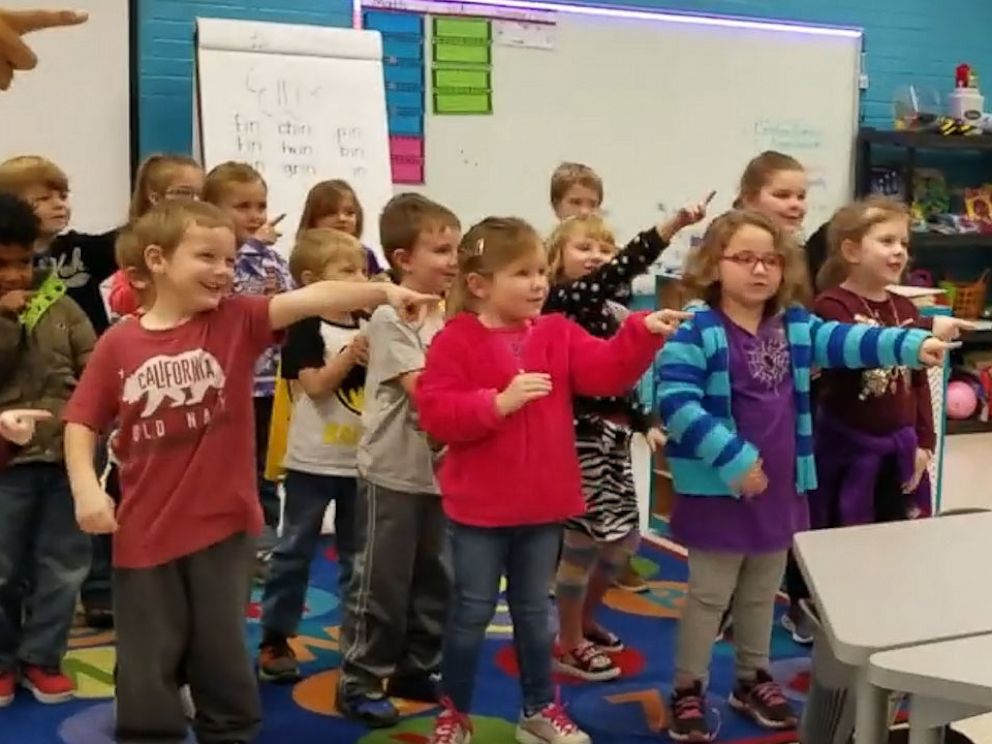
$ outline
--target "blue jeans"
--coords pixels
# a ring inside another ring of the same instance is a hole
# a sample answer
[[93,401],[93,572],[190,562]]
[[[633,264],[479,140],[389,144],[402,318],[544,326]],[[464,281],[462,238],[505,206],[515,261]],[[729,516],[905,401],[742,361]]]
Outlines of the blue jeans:
[[65,653],[78,593],[89,569],[91,540],[78,527],[66,472],[62,464],[34,463],[14,466],[0,472],[0,670],[11,670],[18,661],[48,667],[58,667]]
[[311,561],[317,546],[325,513],[331,501],[335,501],[335,538],[339,568],[339,591],[342,601],[351,579],[355,552],[355,520],[356,478],[350,477],[310,474],[289,469],[285,479],[285,500],[282,533],[272,554],[269,577],[266,583],[262,603],[262,625],[267,633],[288,637],[295,635],[302,615],[309,578]]
[[514,645],[520,672],[524,710],[528,715],[538,711],[554,700],[552,673],[553,635],[548,622],[548,582],[554,573],[562,531],[561,524],[553,524],[498,528],[479,528],[451,522],[451,542],[454,576],[452,604],[443,644],[441,687],[443,694],[449,697],[458,711],[470,712],[478,663],[487,628],[494,616],[502,575],[507,576],[507,598],[514,630]]

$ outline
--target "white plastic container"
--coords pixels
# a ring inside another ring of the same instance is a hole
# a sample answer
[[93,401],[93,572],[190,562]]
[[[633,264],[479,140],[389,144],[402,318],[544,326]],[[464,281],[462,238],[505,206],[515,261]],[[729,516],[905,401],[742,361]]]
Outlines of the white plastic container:
[[974,124],[978,124],[984,112],[984,98],[977,88],[961,87],[953,90],[948,96],[948,112],[949,116]]

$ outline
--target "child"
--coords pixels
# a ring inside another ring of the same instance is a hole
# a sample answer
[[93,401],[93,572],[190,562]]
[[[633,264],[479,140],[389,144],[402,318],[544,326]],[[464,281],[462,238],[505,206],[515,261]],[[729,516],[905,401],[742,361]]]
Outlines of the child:
[[[802,163],[787,154],[771,150],[763,152],[748,162],[741,176],[738,195],[733,206],[763,213],[779,226],[786,234],[798,239],[802,232],[807,209],[808,177]],[[788,554],[785,582],[790,605],[781,622],[796,643],[809,646],[813,642],[815,627],[808,613],[802,609],[808,601],[809,592],[801,572],[790,549]],[[802,293],[795,298],[808,307],[812,298],[811,280],[822,263],[825,251],[825,225],[808,240],[804,249],[808,274]],[[732,620],[729,607],[718,630],[718,641],[730,634]]]
[[806,493],[816,487],[809,394],[810,367],[939,364],[943,358],[944,344],[923,331],[852,326],[820,320],[795,303],[806,276],[800,251],[776,223],[761,213],[735,210],[715,219],[686,265],[685,282],[704,301],[694,307],[694,315],[663,348],[657,373],[659,409],[670,433],[666,449],[677,495],[671,525],[674,537],[688,548],[689,586],[678,638],[670,736],[677,741],[708,741],[713,738],[706,719],[704,693],[713,642],[722,613],[733,596],[738,680],[729,703],[769,729],[794,727],[797,718],[769,671],[769,648],[775,600],[794,533],[808,527]]
[[71,215],[68,178],[55,163],[39,156],[17,156],[0,164],[0,191],[14,194],[30,204],[39,220],[39,236],[36,248],[36,262],[43,271],[53,271],[66,287],[68,297],[72,299],[83,309],[98,336],[109,326],[109,320],[100,286],[117,270],[114,257],[115,229],[99,234],[88,234],[66,229],[69,224]]
[[[140,166],[135,177],[135,184],[129,212],[129,221],[135,221],[162,199],[200,199],[203,190],[204,172],[196,161],[186,156],[163,154],[156,154],[145,159]],[[138,312],[140,305],[136,294],[122,267],[112,276],[108,300],[108,304],[113,314],[120,317]]]
[[432,744],[465,744],[471,737],[470,709],[481,648],[498,599],[501,576],[505,575],[524,700],[515,740],[527,744],[588,744],[592,740],[573,723],[556,700],[551,673],[552,640],[547,625],[546,578],[554,568],[563,522],[584,512],[579,468],[573,440],[572,395],[619,395],[627,391],[650,364],[664,336],[674,331],[672,321],[685,313],[632,314],[610,341],[597,339],[559,314],[539,315],[548,292],[547,261],[539,236],[526,222],[511,218],[487,218],[468,231],[459,248],[459,274],[447,304],[453,317],[429,350],[426,367],[417,385],[416,403],[425,432],[449,447],[440,468],[444,509],[450,521],[455,590],[445,637],[441,681],[444,708],[436,721]]
[[[936,444],[927,372],[902,366],[882,369],[824,371],[820,377],[814,442],[818,468],[819,489],[811,496],[811,524],[815,528],[898,520],[931,514],[930,481],[926,474]],[[828,231],[830,251],[816,283],[822,291],[815,301],[815,312],[826,319],[896,328],[919,325],[920,315],[913,303],[885,288],[900,281],[908,261],[910,215],[905,205],[894,200],[876,197],[846,206],[835,213]]]
[[[195,161],[185,156],[169,155],[151,155],[141,165],[137,171],[128,220],[134,221],[163,199],[198,199],[202,189],[203,171]],[[112,564],[112,542],[109,535],[94,535],[93,540],[93,554],[90,572],[80,591],[86,625],[92,628],[109,628],[113,626],[113,616],[111,590]],[[120,267],[110,279],[107,301],[112,321],[140,312],[142,290],[132,284],[128,277],[129,270]],[[104,473],[106,488],[115,501],[119,501],[119,487],[117,470],[112,458],[105,464],[105,457],[101,450],[99,466]],[[117,240],[127,239],[126,231],[118,230]]]
[[[183,739],[188,731],[176,681],[189,680],[197,712],[193,727],[199,741],[251,741],[258,732],[262,713],[246,647],[244,609],[250,581],[251,534],[263,523],[254,483],[252,414],[253,365],[259,354],[276,340],[276,331],[311,316],[345,311],[385,300],[405,308],[428,299],[393,285],[317,282],[300,290],[270,297],[229,296],[237,250],[232,221],[214,206],[192,202],[164,201],[133,224],[134,239],[121,244],[144,257],[143,274],[155,287],[146,313],[113,326],[100,340],[66,411],[66,453],[79,524],[89,533],[114,533],[114,595],[118,653],[116,734],[119,739]],[[115,454],[120,458],[123,500],[115,515],[113,502],[101,488],[93,464],[97,437],[115,420],[121,425]],[[122,264],[136,266],[140,260],[130,256]]]
[[[300,677],[298,660],[286,639],[295,635],[303,609],[309,569],[329,502],[335,502],[335,539],[339,569],[339,593],[343,598],[349,585],[354,554],[356,471],[356,450],[361,431],[361,418],[368,340],[360,331],[360,316],[353,312],[337,312],[302,320],[289,328],[282,354],[281,375],[292,383],[293,408],[285,460],[285,499],[282,532],[272,556],[271,571],[264,590],[261,622],[263,631],[258,664],[260,678],[269,681],[292,681]],[[295,283],[301,287],[323,280],[364,281],[366,255],[360,243],[349,234],[320,227],[302,232],[288,261]]]
[[[616,678],[621,672],[606,653],[623,650],[622,640],[595,622],[594,615],[606,590],[620,575],[638,546],[639,515],[630,456],[630,438],[635,431],[645,436],[653,451],[665,440],[661,431],[630,390],[623,396],[596,399],[579,398],[574,402],[576,422],[575,434],[587,512],[565,523],[563,553],[558,569],[556,593],[560,626],[558,670],[593,682]],[[562,222],[549,240],[548,250],[552,285],[544,312],[561,312],[595,336],[607,339],[616,333],[627,310],[609,299],[618,287],[626,285],[658,258],[676,232],[706,216],[704,203],[691,209],[681,210],[674,219],[642,233],[618,253],[612,234],[598,216],[572,217]]]
[[34,249],[39,236],[39,222],[29,204],[10,194],[0,195],[0,356],[5,370],[0,377],[0,400],[6,412],[5,424],[21,421],[19,441],[23,446],[0,473],[0,708],[13,702],[17,681],[43,703],[60,703],[72,698],[75,684],[59,670],[67,647],[77,595],[88,570],[90,558],[90,539],[77,528],[62,452],[62,427],[59,421],[40,420],[33,441],[28,442],[32,419],[39,418],[14,409],[42,409],[57,417],[71,393],[95,342],[94,332],[85,315],[56,278],[37,276],[33,267]]
[[579,163],[563,162],[553,172],[550,185],[550,200],[552,208],[558,220],[563,220],[572,217],[584,217],[598,213],[602,204],[604,193],[602,180],[590,166]]
[[[335,179],[320,182],[313,186],[307,196],[298,230],[298,235],[311,228],[329,228],[336,229],[361,239],[364,223],[364,212],[356,194],[347,182]],[[370,248],[364,246],[366,261],[366,276],[377,279],[384,273],[375,255]]]
[[[206,176],[203,192],[204,200],[219,207],[233,222],[239,248],[236,261],[233,289],[236,294],[272,296],[292,288],[292,280],[287,263],[272,246],[279,237],[276,227],[282,217],[269,221],[266,182],[255,169],[245,163],[227,162],[213,168]],[[265,466],[279,358],[279,346],[273,345],[262,353],[257,361],[254,400],[258,492],[265,518],[266,531],[259,545],[256,578],[264,579],[280,516],[280,506],[276,485],[265,478]]]
[[[553,172],[550,184],[550,202],[556,217],[561,221],[574,217],[585,217],[597,215],[601,208],[604,196],[604,186],[601,177],[590,167],[584,164],[572,162],[563,162]],[[650,588],[629,561],[614,583],[620,588],[637,593],[647,592]],[[622,304],[628,303],[632,293],[630,282],[615,285],[611,298]]]
[[[424,364],[425,351],[444,322],[440,312],[429,315],[418,328],[404,323],[386,307],[375,310],[365,331],[369,346],[362,433],[357,456],[359,478],[354,573],[348,596],[341,642],[343,656],[337,702],[341,712],[372,727],[392,726],[399,716],[388,696],[436,702],[436,675],[440,665],[441,637],[450,588],[448,570],[442,558],[446,537],[446,524],[434,475],[434,456],[427,438],[420,428],[409,396]],[[410,193],[391,198],[380,217],[380,233],[389,266],[402,287],[438,295],[446,292],[457,270],[456,249],[461,229],[457,219],[448,209],[419,195]]]

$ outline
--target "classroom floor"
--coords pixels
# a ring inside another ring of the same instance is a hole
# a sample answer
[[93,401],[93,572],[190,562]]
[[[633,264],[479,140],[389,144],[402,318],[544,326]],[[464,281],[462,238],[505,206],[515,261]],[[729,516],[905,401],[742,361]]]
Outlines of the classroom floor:
[[[992,433],[950,436],[946,441],[941,510],[979,507],[992,509],[992,488],[975,486],[988,483],[987,459],[992,451]],[[966,721],[953,727],[970,738],[976,744],[992,744],[992,714]]]

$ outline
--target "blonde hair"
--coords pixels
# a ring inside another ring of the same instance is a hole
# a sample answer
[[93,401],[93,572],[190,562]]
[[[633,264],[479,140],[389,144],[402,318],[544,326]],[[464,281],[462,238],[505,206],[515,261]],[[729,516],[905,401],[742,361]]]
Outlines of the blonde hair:
[[748,162],[742,174],[739,185],[738,195],[733,204],[734,209],[744,208],[747,202],[755,200],[761,191],[776,173],[784,171],[805,171],[803,165],[793,157],[777,151],[769,150],[763,152]]
[[450,317],[464,311],[474,312],[476,302],[468,287],[467,278],[470,273],[489,276],[535,251],[543,255],[541,240],[536,230],[523,219],[509,217],[488,217],[471,227],[463,237],[458,249],[458,273],[445,299],[446,314]]
[[548,255],[549,273],[552,282],[560,281],[562,277],[564,248],[569,242],[577,237],[581,236],[594,241],[610,244],[616,246],[615,234],[601,217],[594,215],[569,217],[560,222],[546,243]]
[[602,180],[592,168],[584,164],[573,162],[563,162],[556,168],[551,177],[550,186],[550,203],[555,208],[564,198],[568,190],[575,185],[579,185],[589,189],[596,193],[599,203],[602,203],[604,196],[604,188]]
[[228,161],[212,168],[206,175],[204,183],[203,196],[204,201],[215,205],[221,202],[225,196],[231,184],[251,184],[259,181],[267,188],[266,182],[260,173],[247,163]]
[[909,209],[904,203],[888,197],[874,196],[854,202],[837,210],[829,222],[827,230],[827,256],[816,277],[816,287],[820,291],[836,287],[847,279],[850,267],[843,253],[843,244],[848,241],[859,243],[875,225],[894,219],[905,219],[908,223],[910,219]]
[[301,217],[297,234],[301,235],[304,231],[314,228],[319,220],[330,214],[336,213],[340,206],[345,200],[350,199],[354,205],[356,220],[356,230],[355,237],[359,239],[362,234],[364,225],[364,213],[362,207],[354,190],[346,181],[337,179],[318,182],[310,190],[307,196]]
[[146,249],[153,244],[160,247],[165,257],[170,257],[182,241],[191,225],[206,228],[225,228],[234,231],[234,226],[229,217],[216,207],[207,203],[188,200],[164,200],[150,209],[138,219],[128,224],[120,233],[115,245],[115,255],[118,266],[136,277],[147,278],[151,276],[145,257]]
[[134,220],[140,217],[153,206],[152,196],[163,197],[182,168],[192,168],[202,170],[199,164],[193,159],[187,156],[166,154],[155,154],[146,158],[139,167],[135,177],[135,184],[129,210],[129,219]]
[[458,230],[460,226],[459,220],[451,210],[417,193],[408,192],[393,196],[385,206],[379,220],[380,240],[385,257],[394,273],[399,272],[394,257],[397,250],[409,250],[415,245],[420,234],[430,227],[446,227]]
[[699,246],[692,251],[687,260],[682,282],[692,298],[701,299],[711,306],[719,306],[720,299],[719,267],[728,244],[741,228],[748,225],[764,230],[771,235],[775,252],[783,258],[782,279],[775,297],[769,301],[774,311],[782,310],[794,304],[809,305],[811,299],[807,267],[802,250],[791,237],[769,217],[755,210],[732,210],[717,217],[708,227]]
[[364,249],[357,238],[345,232],[329,228],[313,228],[300,233],[289,257],[289,269],[297,286],[304,286],[303,275],[308,271],[319,278],[331,263],[348,260],[354,261],[364,272],[366,265],[366,259]]
[[24,155],[11,158],[0,164],[0,191],[11,193],[20,196],[28,189],[35,186],[41,186],[58,192],[67,193],[69,189],[68,179],[64,171],[53,162],[43,157],[34,155]]

